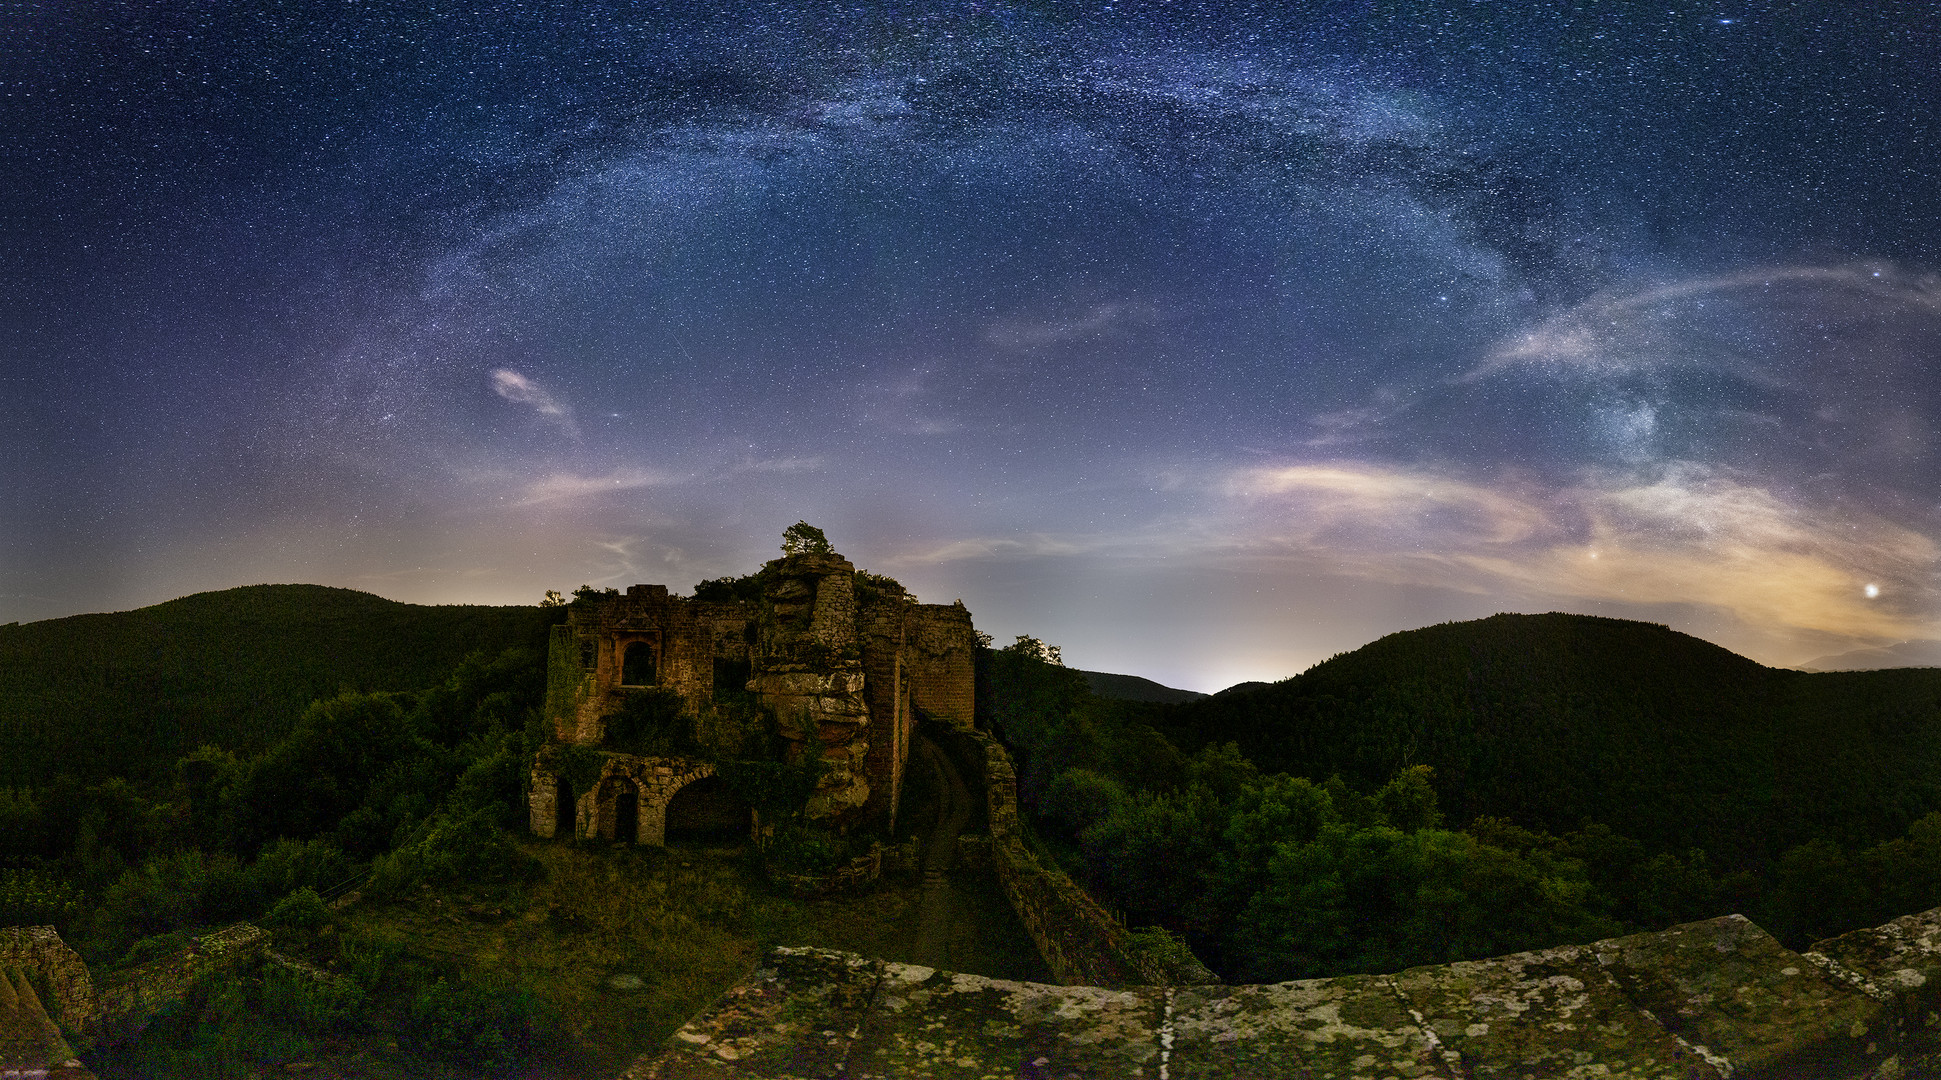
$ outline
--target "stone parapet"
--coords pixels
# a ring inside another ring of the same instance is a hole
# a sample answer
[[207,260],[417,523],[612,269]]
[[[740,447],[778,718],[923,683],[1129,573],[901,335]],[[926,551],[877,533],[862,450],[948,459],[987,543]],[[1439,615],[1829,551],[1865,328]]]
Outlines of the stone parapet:
[[621,1080],[835,1076],[850,1078],[1014,1076],[1090,1080],[1330,1077],[1345,1080],[1517,1078],[1635,1080],[1898,1080],[1941,1075],[1941,1022],[1935,986],[1941,974],[1941,908],[1791,952],[1742,916],[1725,916],[1657,932],[1379,975],[1357,975],[1252,986],[1192,985],[1103,988],[996,980],[812,949],[772,949],[752,975],[679,1030],[662,1051],[634,1063]]
[[854,857],[822,874],[785,874],[778,877],[794,897],[805,899],[864,891],[887,875],[909,877],[916,875],[919,863],[918,842],[916,836],[894,845],[872,844],[869,854]]

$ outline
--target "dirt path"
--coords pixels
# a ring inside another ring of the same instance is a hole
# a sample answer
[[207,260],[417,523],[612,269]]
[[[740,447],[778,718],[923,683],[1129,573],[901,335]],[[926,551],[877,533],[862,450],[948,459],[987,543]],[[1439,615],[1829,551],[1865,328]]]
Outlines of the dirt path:
[[971,791],[947,755],[932,741],[921,736],[913,749],[923,768],[931,770],[940,802],[936,820],[926,840],[923,862],[924,877],[912,945],[917,964],[952,970],[950,949],[953,893],[947,875],[955,859],[957,836],[967,827],[972,815]]

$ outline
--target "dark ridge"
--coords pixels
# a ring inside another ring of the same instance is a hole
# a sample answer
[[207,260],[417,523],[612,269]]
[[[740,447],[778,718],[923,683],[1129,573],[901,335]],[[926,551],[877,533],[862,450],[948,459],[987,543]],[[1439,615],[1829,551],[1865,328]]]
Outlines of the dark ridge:
[[1561,834],[1595,820],[1661,849],[1701,845],[1734,863],[1767,858],[1811,836],[1831,835],[1857,845],[1896,835],[1921,814],[1941,807],[1941,670],[1813,673],[1768,668],[1706,642],[1653,623],[1554,613],[1494,617],[1393,634],[1265,688],[1166,707],[1164,729],[1185,749],[1232,740],[1263,769],[1322,779],[1336,774],[1372,788],[1408,765],[1431,764],[1444,811],[1458,824],[1486,813]]
[[310,585],[259,585],[202,593],[133,611],[82,615],[0,627],[0,767],[4,783],[34,784],[63,771],[85,777],[144,776],[207,742],[244,753],[260,750],[285,733],[310,701],[346,690],[410,692],[442,682],[467,653],[518,647],[540,649],[555,612],[537,607],[431,606],[404,604],[354,590]]
[[1091,692],[1100,697],[1130,701],[1172,704],[1193,701],[1208,696],[1199,692],[1168,687],[1149,679],[1137,676],[1087,671],[1081,671]]
[[1915,667],[1941,667],[1941,640],[1912,640],[1890,645],[1858,649],[1820,657],[1801,666],[1804,671],[1821,671],[1872,670]]

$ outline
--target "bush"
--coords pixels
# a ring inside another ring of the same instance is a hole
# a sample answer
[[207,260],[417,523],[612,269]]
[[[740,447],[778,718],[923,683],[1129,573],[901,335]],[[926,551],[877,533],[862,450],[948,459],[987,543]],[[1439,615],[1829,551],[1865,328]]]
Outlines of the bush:
[[365,1000],[365,991],[356,983],[345,980],[328,980],[283,968],[272,968],[264,974],[261,987],[261,1014],[264,1018],[310,1035],[323,1035],[359,1027],[360,1013]]
[[679,693],[661,689],[635,689],[628,691],[621,709],[607,719],[605,745],[617,751],[646,756],[678,756],[692,753],[699,748],[694,739],[692,720],[684,715],[685,702]]
[[411,1002],[407,1032],[413,1050],[430,1058],[500,1074],[527,1064],[552,1038],[560,1019],[542,1002],[527,991],[481,988],[441,980],[419,991]]
[[810,875],[826,873],[843,860],[846,854],[846,847],[840,839],[819,830],[798,827],[779,830],[763,853],[764,864],[769,873],[776,875]]
[[312,888],[306,886],[282,898],[270,910],[266,918],[269,925],[301,932],[314,932],[329,920],[329,910],[317,892]]
[[462,817],[438,817],[422,838],[376,859],[366,891],[374,895],[397,895],[413,885],[459,879],[475,882],[488,881],[529,880],[541,870],[538,862],[518,849],[507,833],[494,825],[495,810],[482,808]]
[[53,925],[64,932],[72,920],[82,912],[81,895],[77,889],[65,881],[36,871],[21,869],[0,869],[0,925]]

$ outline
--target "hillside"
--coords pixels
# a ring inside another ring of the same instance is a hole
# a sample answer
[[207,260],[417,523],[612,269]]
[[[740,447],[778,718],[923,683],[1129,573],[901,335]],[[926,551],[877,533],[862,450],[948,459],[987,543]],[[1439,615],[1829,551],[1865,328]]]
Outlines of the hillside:
[[1196,700],[1207,696],[1200,692],[1173,688],[1140,676],[1088,671],[1080,671],[1092,693],[1102,698],[1143,702],[1178,703]]
[[1896,835],[1921,814],[1941,807],[1941,670],[1812,673],[1770,669],[1714,645],[1654,624],[1556,613],[1500,616],[1393,634],[1280,683],[1165,708],[1162,727],[1185,749],[1232,740],[1261,767],[1320,779],[1336,774],[1372,787],[1409,765],[1432,765],[1443,809],[1458,823],[1486,813],[1559,833],[1595,820],[1657,848],[1703,846],[1730,864],[1762,859],[1815,836],[1855,845]]
[[204,593],[129,612],[93,614],[0,627],[0,732],[5,732],[3,784],[32,784],[64,770],[83,777],[142,776],[207,742],[253,752],[285,733],[310,701],[345,690],[411,690],[437,684],[471,650],[499,651],[510,646],[541,648],[554,612],[536,607],[426,606],[398,603],[358,591],[307,585],[261,585]]

